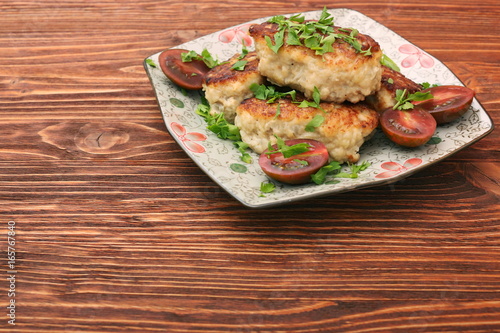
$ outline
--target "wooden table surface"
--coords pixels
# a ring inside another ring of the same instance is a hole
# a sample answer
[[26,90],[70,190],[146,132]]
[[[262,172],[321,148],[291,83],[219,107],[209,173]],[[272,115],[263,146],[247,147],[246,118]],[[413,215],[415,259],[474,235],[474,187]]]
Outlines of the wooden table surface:
[[[445,160],[392,185],[380,186],[274,208],[252,209],[244,207],[204,174],[168,134],[142,62],[147,56],[195,38],[260,17],[329,8],[351,8],[373,18],[441,60],[468,86],[476,91],[479,100],[498,127],[500,123],[500,26],[500,5],[497,0],[381,1],[195,1],[98,0],[84,1],[1,1],[0,9],[0,217],[2,253],[0,324],[1,332],[481,332],[500,332],[500,235],[499,224],[500,136],[498,130]],[[9,257],[8,241],[16,254]]]

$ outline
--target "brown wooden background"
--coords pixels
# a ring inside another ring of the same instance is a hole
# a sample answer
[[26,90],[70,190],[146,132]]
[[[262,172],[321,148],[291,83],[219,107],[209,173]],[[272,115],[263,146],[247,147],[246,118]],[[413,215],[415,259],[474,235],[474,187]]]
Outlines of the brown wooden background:
[[[398,183],[271,209],[255,210],[245,208],[215,184],[185,154],[166,131],[154,94],[141,63],[145,57],[182,42],[263,16],[342,7],[355,9],[373,18],[443,61],[477,96],[498,127],[500,123],[500,30],[498,21],[500,6],[498,0],[380,1],[151,1],[143,0],[111,1],[10,1],[0,0],[0,228],[3,268],[0,275],[0,332],[473,332],[500,332],[499,130],[448,159]],[[7,324],[7,224],[11,220],[16,222],[16,327]]]

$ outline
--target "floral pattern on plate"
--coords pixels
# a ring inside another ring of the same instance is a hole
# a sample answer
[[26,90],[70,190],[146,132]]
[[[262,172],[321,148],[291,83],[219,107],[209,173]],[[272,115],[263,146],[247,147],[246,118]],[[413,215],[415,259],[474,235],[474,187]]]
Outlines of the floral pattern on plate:
[[[200,168],[226,191],[245,206],[254,208],[274,206],[301,200],[395,182],[447,157],[483,138],[493,130],[493,122],[478,101],[474,100],[467,113],[458,120],[438,127],[434,137],[438,139],[416,148],[405,148],[392,143],[379,131],[361,147],[359,163],[370,162],[370,167],[361,173],[358,178],[344,179],[324,185],[309,184],[296,186],[286,185],[275,182],[277,188],[274,192],[263,195],[260,191],[260,184],[270,181],[257,164],[258,154],[251,153],[254,162],[247,164],[241,162],[239,153],[232,142],[217,138],[215,134],[207,130],[205,121],[194,112],[200,101],[200,92],[192,91],[186,94],[168,80],[158,66],[150,66],[151,62],[157,64],[160,52],[150,56],[144,60],[144,66],[153,88],[168,131],[177,142]],[[447,67],[432,56],[374,20],[354,10],[341,8],[328,10],[334,19],[336,25],[358,29],[362,33],[370,35],[380,44],[383,52],[400,66],[404,75],[419,83],[427,82],[439,84],[464,85]],[[253,42],[247,33],[249,26],[254,23],[262,23],[270,18],[266,17],[232,27],[174,47],[192,50],[201,53],[205,48],[220,60],[227,60],[236,53],[241,51],[243,42],[250,50],[253,46]],[[306,19],[319,19],[321,10],[303,13]]]

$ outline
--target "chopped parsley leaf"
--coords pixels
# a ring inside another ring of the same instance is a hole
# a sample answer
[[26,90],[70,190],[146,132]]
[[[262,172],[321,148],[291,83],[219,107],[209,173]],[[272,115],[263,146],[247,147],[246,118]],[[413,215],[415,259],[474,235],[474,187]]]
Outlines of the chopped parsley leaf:
[[239,57],[238,58],[239,60],[243,59],[247,54],[248,56],[249,51],[244,41],[242,41],[242,51]]
[[275,191],[276,187],[276,186],[274,183],[270,182],[262,182],[260,186],[260,190],[262,194],[261,193],[261,197],[264,197],[263,193],[271,193]]
[[278,119],[281,113],[281,108],[279,103],[278,103],[275,115],[273,118],[276,119]]
[[245,60],[240,60],[233,64],[231,68],[231,69],[235,70],[242,71],[244,70],[246,65],[249,62]]
[[255,83],[250,86],[250,90],[254,93],[255,98],[262,100],[266,100],[268,104],[277,101],[275,100],[281,98],[289,96],[294,100],[296,99],[296,91],[294,90],[289,91],[285,92],[280,92],[276,90],[276,87],[271,85],[269,86],[262,84],[260,85]]
[[400,72],[400,69],[395,62],[386,55],[384,54],[382,54],[382,56],[380,60],[381,64],[397,72]]
[[315,85],[313,92],[313,101],[307,100],[303,100],[299,105],[299,107],[313,107],[321,109],[323,111],[324,111],[321,107],[320,105],[321,101],[320,93],[317,87]]
[[341,172],[332,176],[335,178],[358,178],[360,172],[365,170],[372,164],[366,161],[361,164],[362,165],[352,164],[348,163],[351,172]]
[[314,132],[316,128],[322,125],[325,120],[325,118],[320,114],[318,114],[313,117],[313,119],[306,125],[305,130],[305,131],[310,132]]
[[157,67],[155,63],[152,59],[148,58],[147,60],[146,58],[146,63],[150,66],[154,68],[156,68]]
[[311,175],[311,178],[313,182],[319,185],[324,183],[326,180],[327,175],[337,171],[340,170],[341,166],[339,162],[335,161],[333,161],[319,169],[316,173]]
[[[278,24],[278,31],[273,37],[273,41],[269,36],[265,36],[266,43],[273,52],[277,53],[282,46],[286,43],[290,45],[304,46],[314,51],[316,55],[322,55],[328,52],[334,52],[333,44],[338,39],[351,45],[357,52],[367,56],[371,55],[371,49],[363,50],[361,44],[357,38],[358,30],[354,29],[340,29],[339,31],[344,33],[335,33],[334,26],[334,21],[325,6],[318,21],[306,21],[304,17],[297,14],[287,19],[286,17],[281,15],[272,17],[268,22]],[[285,30],[287,34],[285,39]]]
[[334,178],[358,178],[360,172],[366,170],[371,164],[365,161],[360,165],[347,163],[350,169],[350,172],[340,172],[341,166],[339,162],[333,161],[319,169],[315,174],[311,175],[313,182],[319,185],[327,182],[327,176],[330,175]]
[[312,146],[308,143],[305,142],[296,144],[291,146],[286,145],[284,140],[275,135],[277,142],[276,144],[277,148],[275,149],[269,141],[268,148],[268,152],[265,153],[269,155],[277,153],[282,153],[285,158],[289,158],[296,155],[309,151]]
[[200,55],[194,51],[193,50],[181,54],[181,60],[184,62],[190,62],[196,60],[200,60],[204,62],[209,68],[213,68],[221,64],[223,64],[213,57],[209,51],[205,48]]
[[210,112],[210,106],[206,98],[202,98],[202,103],[197,106],[195,112],[203,118],[207,124],[207,129],[211,131],[216,134],[218,138],[234,141],[235,146],[237,147],[239,151],[242,155],[241,160],[247,163],[251,163],[252,161],[250,154],[247,153],[248,145],[242,141],[239,129],[236,125],[231,124],[224,118],[224,114],[220,113],[213,115]]
[[[324,111],[320,105],[321,99],[319,90],[314,86],[313,101],[307,100],[297,101],[296,94],[298,93],[294,90],[283,92],[277,91],[275,86],[271,85],[257,84],[255,83],[250,86],[250,90],[254,93],[254,97],[261,100],[265,100],[269,103],[274,103],[277,99],[284,98],[288,96],[291,98],[293,103],[300,104],[297,106],[302,108],[307,107],[312,107],[317,108]],[[276,112],[275,119],[279,117],[280,111],[280,105],[278,104]],[[314,126],[316,127],[320,125],[314,125],[314,123],[310,126]],[[319,118],[314,121],[319,123]]]
[[424,82],[420,85],[424,88],[423,89],[431,88],[432,87],[436,87],[440,85],[438,84],[432,84],[428,82]]
[[395,99],[396,99],[396,103],[393,107],[394,110],[398,109],[399,110],[410,110],[414,108],[412,101],[422,101],[432,99],[433,95],[429,92],[424,92],[418,91],[412,94],[408,93],[407,89],[401,90],[403,89],[397,89]]
[[283,29],[279,31],[274,35],[274,44],[273,42],[269,36],[265,36],[265,39],[268,46],[273,52],[278,53],[279,49],[284,45],[284,36],[285,30]]

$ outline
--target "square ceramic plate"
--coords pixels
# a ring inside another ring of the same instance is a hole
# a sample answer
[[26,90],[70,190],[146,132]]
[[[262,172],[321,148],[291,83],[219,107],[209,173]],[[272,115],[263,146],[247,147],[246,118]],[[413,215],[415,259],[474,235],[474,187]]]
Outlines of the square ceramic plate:
[[[240,161],[241,155],[230,141],[220,139],[213,133],[206,129],[206,122],[194,112],[200,101],[200,92],[190,92],[186,94],[168,80],[158,65],[153,67],[147,63],[158,64],[159,53],[152,55],[144,60],[144,65],[154,90],[167,128],[171,135],[200,168],[217,183],[244,205],[254,208],[274,206],[304,199],[334,194],[372,186],[376,186],[400,180],[432,164],[440,161],[481,139],[493,130],[493,121],[475,98],[466,114],[459,119],[443,126],[439,126],[435,135],[438,139],[418,148],[407,149],[392,143],[379,131],[360,150],[361,158],[358,163],[369,162],[371,166],[354,179],[338,178],[339,182],[321,185],[310,184],[295,186],[290,186],[277,183],[275,192],[262,195],[260,189],[261,183],[270,181],[257,164],[258,155],[251,152],[253,161],[250,165]],[[374,20],[356,11],[348,9],[333,9],[328,11],[333,17],[336,25],[344,27],[356,28],[362,33],[369,35],[379,43],[384,53],[392,59],[400,67],[403,74],[416,82],[438,84],[463,85],[459,80],[444,64]],[[241,52],[243,39],[250,50],[254,48],[247,31],[250,24],[264,22],[270,18],[266,17],[226,29],[174,47],[195,51],[201,53],[205,48],[220,61],[226,60],[236,53]],[[319,19],[321,10],[303,13],[306,19]]]

